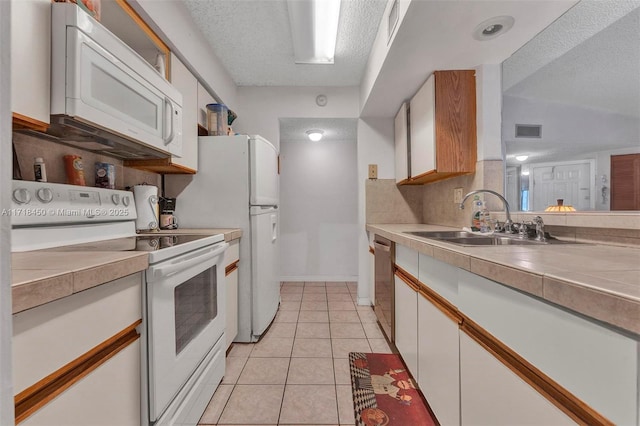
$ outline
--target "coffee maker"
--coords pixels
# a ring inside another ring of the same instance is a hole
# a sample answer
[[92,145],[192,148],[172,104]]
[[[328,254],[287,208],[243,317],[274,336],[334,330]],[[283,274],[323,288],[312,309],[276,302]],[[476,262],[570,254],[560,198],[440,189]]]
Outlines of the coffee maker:
[[169,198],[161,197],[159,201],[160,209],[160,229],[167,230],[177,229],[178,225],[177,219],[174,214],[176,206],[176,198]]

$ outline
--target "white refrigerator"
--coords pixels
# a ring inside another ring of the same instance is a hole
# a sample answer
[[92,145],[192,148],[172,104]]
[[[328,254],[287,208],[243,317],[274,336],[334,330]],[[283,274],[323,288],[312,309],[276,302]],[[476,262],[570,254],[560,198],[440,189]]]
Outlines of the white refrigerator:
[[241,228],[238,294],[238,333],[235,342],[255,342],[270,324],[275,316],[279,303],[278,238],[279,166],[278,151],[271,143],[259,136],[244,136],[199,137],[198,170],[196,175],[167,175],[165,181],[165,194],[177,197],[175,214],[180,228]]

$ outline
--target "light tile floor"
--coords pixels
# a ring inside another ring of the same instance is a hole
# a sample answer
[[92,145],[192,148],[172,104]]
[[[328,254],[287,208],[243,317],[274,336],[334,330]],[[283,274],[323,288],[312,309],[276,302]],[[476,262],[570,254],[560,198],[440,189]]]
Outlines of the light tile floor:
[[375,315],[370,307],[357,306],[356,282],[283,282],[281,288],[281,305],[274,321],[267,333],[257,344],[235,344],[226,360],[226,374],[200,421],[201,425],[354,425],[354,420],[348,360],[348,353],[353,351],[387,353],[391,352],[377,324]]

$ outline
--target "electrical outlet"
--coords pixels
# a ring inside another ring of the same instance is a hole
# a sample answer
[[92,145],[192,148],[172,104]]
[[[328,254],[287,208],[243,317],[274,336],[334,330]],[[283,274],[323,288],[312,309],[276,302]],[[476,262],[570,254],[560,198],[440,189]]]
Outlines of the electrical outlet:
[[454,188],[453,198],[453,202],[457,204],[461,203],[463,196],[463,188],[459,187],[460,188]]
[[371,179],[377,179],[377,164],[370,164],[368,167],[368,178]]

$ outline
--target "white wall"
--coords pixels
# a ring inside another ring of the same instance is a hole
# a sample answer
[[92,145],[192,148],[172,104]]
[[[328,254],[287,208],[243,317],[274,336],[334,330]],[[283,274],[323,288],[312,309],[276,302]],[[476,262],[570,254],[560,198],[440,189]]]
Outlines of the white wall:
[[[236,111],[239,116],[234,123],[234,129],[239,132],[250,134],[260,134],[278,147],[280,137],[279,118],[357,118],[359,114],[358,93],[358,87],[256,87],[240,86],[238,90],[239,107]],[[321,107],[316,104],[316,97],[321,93],[327,96],[327,106]]]
[[358,120],[358,143],[357,147],[358,153],[358,174],[357,178],[358,188],[358,245],[357,249],[359,261],[358,288],[358,304],[363,305],[371,304],[369,285],[371,256],[369,252],[369,240],[365,227],[366,223],[365,210],[365,184],[368,177],[368,164],[378,164],[378,179],[395,179],[394,144],[394,117],[387,118],[363,118]]
[[[9,216],[0,215],[0,425],[14,425],[14,405],[12,381],[12,351],[11,347],[12,329],[11,269],[10,235],[11,227]],[[10,208],[12,170],[11,139],[10,70],[10,33],[11,1],[0,1],[0,210]]]
[[280,273],[283,281],[356,281],[358,272],[357,236],[358,232],[357,205],[358,194],[357,175],[356,140],[330,141],[313,143],[307,140],[282,141],[280,146],[281,168],[280,191]]

